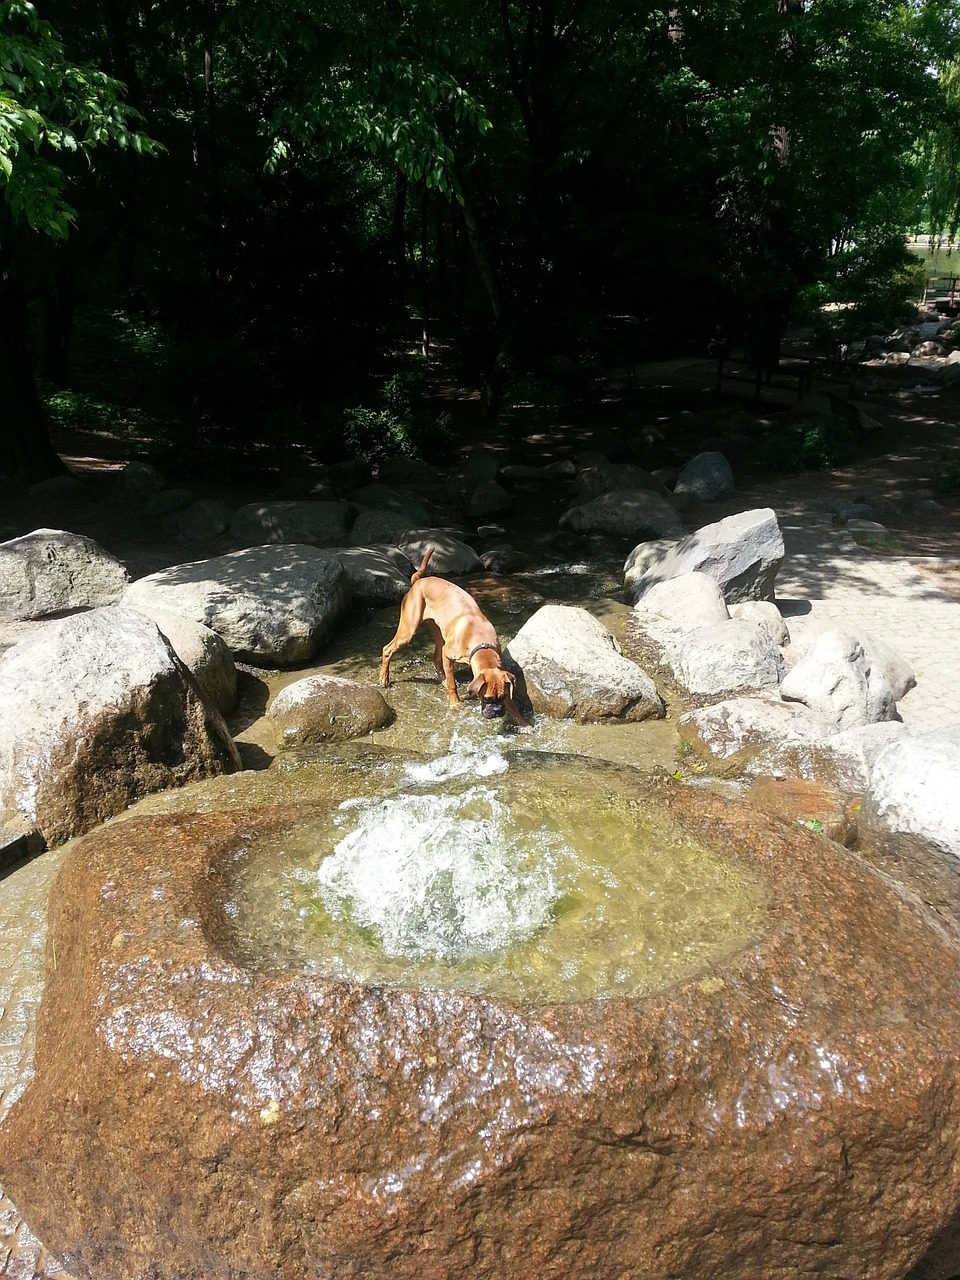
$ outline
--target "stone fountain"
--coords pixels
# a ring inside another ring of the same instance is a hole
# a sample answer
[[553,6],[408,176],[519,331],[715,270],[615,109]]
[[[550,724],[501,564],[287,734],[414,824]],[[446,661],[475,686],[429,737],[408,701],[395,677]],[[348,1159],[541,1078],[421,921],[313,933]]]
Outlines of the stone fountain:
[[40,1011],[35,1078],[0,1130],[0,1178],[32,1227],[74,1275],[109,1280],[301,1279],[586,1277],[590,1280],[856,1276],[951,1276],[960,1266],[955,1216],[960,1199],[960,991],[956,938],[904,891],[819,834],[778,824],[704,791],[606,766],[529,759],[522,768],[546,812],[592,790],[632,840],[651,814],[757,890],[752,907],[720,946],[653,984],[566,1000],[459,980],[367,979],[262,955],[237,924],[238,887],[269,845],[342,812],[343,798],[374,785],[385,754],[366,750],[283,759],[267,773],[197,785],[172,813],[169,798],[78,840],[65,862],[51,901],[47,986]]

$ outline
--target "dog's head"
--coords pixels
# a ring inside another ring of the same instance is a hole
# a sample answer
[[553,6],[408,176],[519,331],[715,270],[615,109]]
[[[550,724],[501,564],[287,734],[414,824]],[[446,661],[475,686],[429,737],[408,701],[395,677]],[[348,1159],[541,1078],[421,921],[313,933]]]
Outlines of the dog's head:
[[513,697],[515,678],[512,674],[499,668],[490,668],[485,670],[472,681],[468,687],[468,693],[479,697],[482,715],[486,718],[499,718],[505,714],[505,700]]

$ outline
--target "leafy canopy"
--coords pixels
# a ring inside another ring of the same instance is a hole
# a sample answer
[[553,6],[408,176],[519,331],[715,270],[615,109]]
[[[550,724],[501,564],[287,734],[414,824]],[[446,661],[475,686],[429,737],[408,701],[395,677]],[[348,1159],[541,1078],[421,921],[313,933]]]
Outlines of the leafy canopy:
[[56,240],[65,238],[76,213],[68,199],[70,156],[88,158],[97,147],[108,144],[141,152],[154,152],[158,145],[131,126],[136,113],[124,103],[124,85],[98,69],[72,62],[53,28],[40,18],[30,0],[0,0],[0,220],[35,230]]

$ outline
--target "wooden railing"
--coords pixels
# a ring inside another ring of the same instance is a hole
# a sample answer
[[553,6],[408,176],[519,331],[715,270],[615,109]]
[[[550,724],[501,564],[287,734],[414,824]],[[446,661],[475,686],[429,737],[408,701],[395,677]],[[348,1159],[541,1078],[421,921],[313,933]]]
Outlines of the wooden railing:
[[949,276],[932,276],[927,279],[924,290],[923,303],[934,303],[941,302],[945,304],[951,309],[960,307],[960,276],[956,275]]

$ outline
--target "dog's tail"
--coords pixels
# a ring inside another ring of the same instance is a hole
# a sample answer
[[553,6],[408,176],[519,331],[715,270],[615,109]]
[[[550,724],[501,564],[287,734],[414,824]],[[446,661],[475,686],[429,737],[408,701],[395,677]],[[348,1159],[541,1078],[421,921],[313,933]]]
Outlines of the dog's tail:
[[423,576],[429,561],[435,549],[431,546],[427,550],[424,555],[419,567],[415,573],[411,576],[411,586]]

